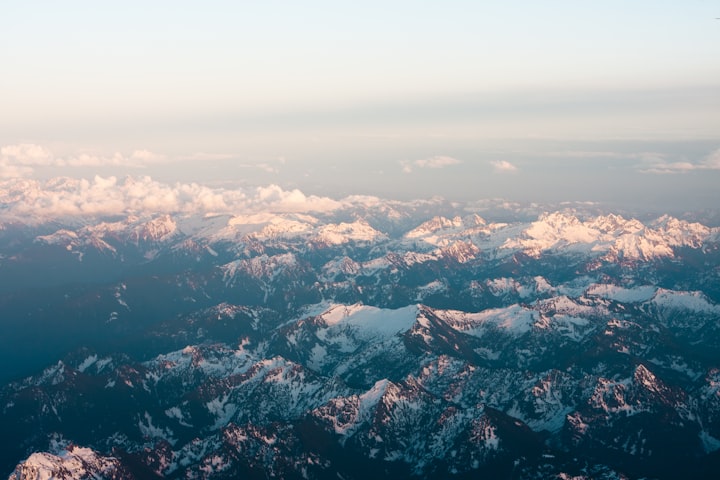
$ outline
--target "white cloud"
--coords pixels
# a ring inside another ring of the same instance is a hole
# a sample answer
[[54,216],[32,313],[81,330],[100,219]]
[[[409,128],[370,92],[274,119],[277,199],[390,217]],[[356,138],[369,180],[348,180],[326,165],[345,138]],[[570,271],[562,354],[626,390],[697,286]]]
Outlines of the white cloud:
[[52,161],[52,156],[48,150],[40,146],[32,144],[18,144],[14,145],[7,145],[0,148],[0,178],[7,178],[26,177],[32,174],[34,166],[45,165]]
[[254,212],[326,212],[340,208],[344,203],[325,197],[309,196],[298,190],[285,190],[276,185],[251,189],[236,189],[212,188],[194,183],[179,183],[171,185],[158,182],[148,177],[127,177],[121,180],[114,176],[106,177],[96,176],[92,179],[57,178],[46,182],[16,178],[0,182],[0,201],[5,207],[3,213],[9,217],[32,218],[54,218],[64,216],[100,216],[137,214],[182,213],[192,214]]
[[117,152],[109,156],[95,155],[83,153],[67,157],[59,157],[55,159],[55,166],[86,167],[119,166],[133,168],[143,168],[150,165],[164,162],[167,158],[163,155],[154,153],[147,150],[135,150],[131,155],[127,156]]
[[168,160],[165,156],[145,150],[135,150],[131,155],[127,156],[117,152],[108,156],[85,153],[80,153],[63,157],[54,155],[48,148],[34,144],[16,144],[14,145],[7,145],[0,148],[0,177],[7,178],[31,176],[35,167],[86,167],[119,166],[133,168],[142,168],[152,164],[156,164]]
[[461,163],[459,160],[452,157],[446,156],[435,156],[427,159],[417,160],[413,163],[420,168],[443,168],[451,165],[455,165]]
[[518,168],[510,162],[503,160],[498,160],[496,161],[492,161],[491,164],[493,166],[496,173],[513,173],[518,171]]
[[0,161],[9,165],[47,165],[51,163],[53,156],[49,150],[41,146],[33,144],[17,144],[4,146],[0,148]]
[[404,173],[411,173],[414,167],[421,168],[425,168],[438,169],[462,163],[461,161],[453,157],[440,155],[442,156],[434,156],[429,158],[410,161],[401,161],[400,164]]
[[643,165],[637,168],[643,173],[664,174],[671,174],[684,173],[699,170],[720,170],[720,149],[717,149],[699,162],[695,163],[686,161],[674,162],[661,161]]

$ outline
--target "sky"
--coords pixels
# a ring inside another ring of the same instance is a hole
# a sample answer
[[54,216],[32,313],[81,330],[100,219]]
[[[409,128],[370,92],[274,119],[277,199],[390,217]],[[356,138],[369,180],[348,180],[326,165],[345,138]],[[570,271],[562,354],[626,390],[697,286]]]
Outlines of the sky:
[[715,208],[720,204],[720,27],[720,1],[586,1],[582,0],[514,1],[256,1],[0,1],[0,181],[11,182],[66,177],[102,180],[130,176],[170,185],[196,183],[219,189],[277,186],[284,191],[340,198],[357,193],[404,200],[438,195],[455,201],[494,198],[536,202],[595,201],[662,210]]

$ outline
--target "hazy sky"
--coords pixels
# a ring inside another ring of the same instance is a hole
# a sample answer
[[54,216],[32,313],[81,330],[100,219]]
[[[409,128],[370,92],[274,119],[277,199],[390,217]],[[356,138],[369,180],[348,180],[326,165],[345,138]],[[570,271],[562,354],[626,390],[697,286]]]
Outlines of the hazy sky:
[[336,197],[358,192],[402,199],[438,195],[459,199],[493,197],[536,201],[595,200],[688,208],[720,206],[720,19],[720,1],[685,0],[587,1],[278,1],[1,1],[0,17],[0,179],[146,175],[163,182],[256,185],[273,184]]

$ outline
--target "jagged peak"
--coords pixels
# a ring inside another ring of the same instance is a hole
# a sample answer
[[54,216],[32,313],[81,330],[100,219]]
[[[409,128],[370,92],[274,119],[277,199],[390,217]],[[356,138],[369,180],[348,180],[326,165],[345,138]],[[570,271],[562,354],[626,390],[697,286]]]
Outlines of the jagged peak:
[[397,388],[391,381],[384,377],[383,379],[377,380],[370,389],[359,395],[359,398],[362,404],[367,405],[375,405],[381,401],[390,388],[392,394],[392,387],[396,387],[394,389],[396,392]]
[[546,212],[548,211],[541,213],[538,217],[537,222],[541,222],[557,226],[562,225],[576,225],[582,223],[575,214],[575,212],[565,211],[560,211]]
[[16,467],[8,479],[13,480],[41,480],[48,479],[67,480],[83,478],[121,478],[127,476],[122,473],[123,469],[118,459],[111,457],[104,457],[89,448],[70,445],[65,449],[61,451],[56,455],[44,452],[34,453]]
[[611,214],[598,216],[589,223],[591,227],[603,232],[612,234],[635,233],[645,228],[645,227],[639,220],[633,219],[625,219],[623,216],[611,213]]
[[657,387],[657,377],[644,365],[641,362],[635,369],[633,374],[633,378],[635,382],[644,386],[649,389],[655,390]]
[[472,226],[483,226],[487,225],[487,221],[484,218],[477,214],[473,214],[464,218],[463,222],[465,225]]
[[165,214],[156,217],[146,222],[139,224],[133,229],[134,239],[137,241],[148,241],[152,242],[163,241],[177,232],[177,225],[174,218],[170,214]]
[[463,221],[461,217],[456,216],[451,219],[449,219],[443,216],[436,216],[431,219],[424,222],[412,230],[406,233],[406,238],[416,238],[428,235],[443,230],[458,228],[463,227]]
[[447,247],[442,249],[442,255],[446,258],[451,258],[461,263],[465,263],[475,258],[480,253],[480,249],[471,242],[467,241],[456,241]]

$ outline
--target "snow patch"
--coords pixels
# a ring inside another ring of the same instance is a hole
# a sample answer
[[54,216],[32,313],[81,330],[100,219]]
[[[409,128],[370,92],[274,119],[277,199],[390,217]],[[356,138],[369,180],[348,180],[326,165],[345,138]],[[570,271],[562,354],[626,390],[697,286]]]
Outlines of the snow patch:
[[88,368],[97,362],[98,358],[99,357],[95,354],[92,355],[87,357],[77,368],[78,371],[82,373]]
[[647,285],[629,288],[625,288],[609,284],[593,284],[588,289],[586,294],[588,295],[615,301],[621,303],[640,303],[651,299],[657,291],[657,287]]
[[348,327],[365,337],[387,337],[410,330],[416,319],[418,307],[414,305],[394,310],[356,304],[351,306],[339,305],[334,305],[320,315],[326,326],[335,328]]

